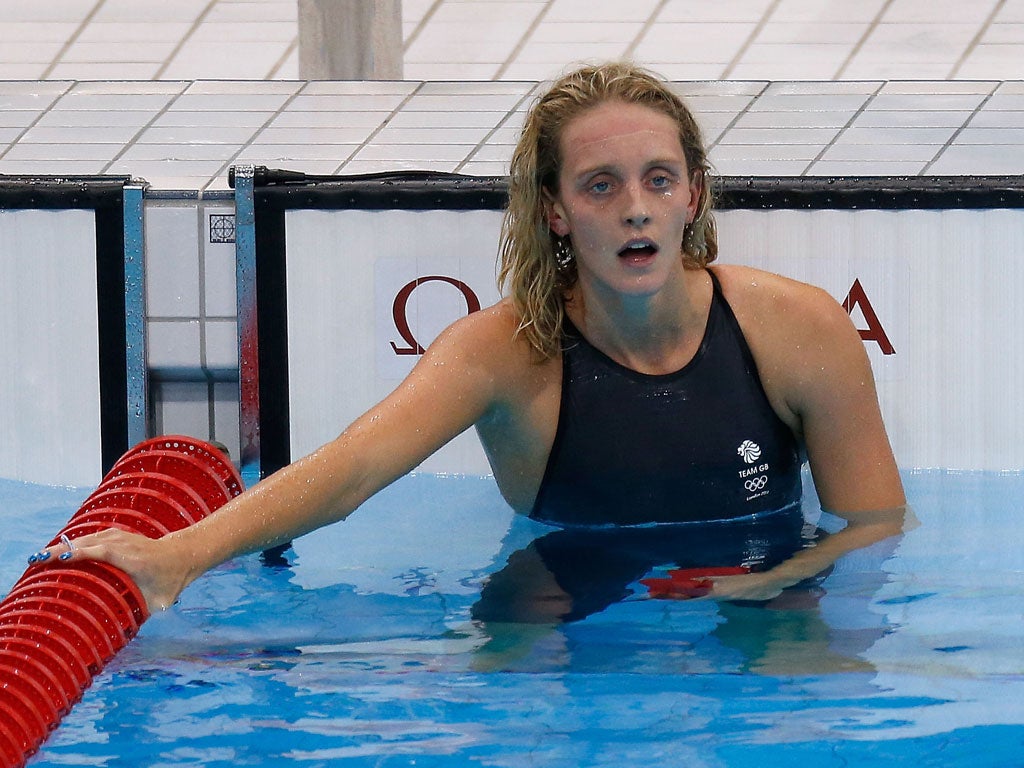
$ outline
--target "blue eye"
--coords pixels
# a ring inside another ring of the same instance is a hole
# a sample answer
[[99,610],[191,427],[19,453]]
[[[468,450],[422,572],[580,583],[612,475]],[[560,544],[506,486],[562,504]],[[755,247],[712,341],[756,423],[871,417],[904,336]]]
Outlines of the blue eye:
[[590,187],[590,191],[599,194],[604,194],[610,190],[610,183],[606,181],[600,181],[593,183]]
[[656,188],[663,188],[671,185],[672,179],[666,175],[656,175],[651,180],[651,185]]

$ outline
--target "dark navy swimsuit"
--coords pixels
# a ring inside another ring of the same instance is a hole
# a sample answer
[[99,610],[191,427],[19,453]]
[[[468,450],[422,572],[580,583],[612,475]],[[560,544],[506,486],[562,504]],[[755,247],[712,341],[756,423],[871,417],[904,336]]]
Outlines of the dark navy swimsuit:
[[713,273],[709,272],[714,288],[704,339],[694,358],[679,371],[664,375],[648,375],[623,367],[592,346],[567,318],[563,335],[563,378],[557,431],[531,518],[561,526],[630,525],[731,520],[795,505],[801,497],[800,450],[792,431],[777,417],[766,396],[747,343]]

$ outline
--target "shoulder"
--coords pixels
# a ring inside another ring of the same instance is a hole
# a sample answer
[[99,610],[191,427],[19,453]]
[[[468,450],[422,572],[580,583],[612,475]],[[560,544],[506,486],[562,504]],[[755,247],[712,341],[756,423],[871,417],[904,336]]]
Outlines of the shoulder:
[[841,325],[849,325],[847,313],[833,297],[821,288],[773,273],[749,267],[729,265],[713,267],[713,271],[721,283],[724,296],[737,315],[753,315],[762,318],[770,317],[786,326],[823,323],[827,325],[839,321]]
[[521,321],[510,300],[504,299],[495,304],[468,315],[456,321],[443,331],[425,353],[423,363],[449,363],[459,370],[485,377],[493,381],[498,389],[524,382],[549,371],[554,361],[540,359],[523,334],[518,332]]
[[862,345],[848,313],[836,299],[821,288],[773,273],[748,267],[722,266],[713,269],[719,279],[724,296],[752,347],[767,344],[780,354],[788,352],[805,358],[812,357],[816,351],[826,352],[838,346],[854,345],[861,352]]
[[519,324],[518,316],[509,300],[503,299],[495,304],[472,313],[452,323],[439,335],[428,351],[433,350],[437,352],[454,350],[464,355],[472,355],[484,358],[498,357],[504,359],[511,355],[518,357],[527,352],[529,346],[517,331]]
[[737,266],[720,266],[713,269],[722,286],[723,294],[733,311],[757,364],[764,386],[780,415],[791,413],[790,422],[798,421],[810,402],[820,400],[823,392],[841,393],[851,383],[864,384],[871,376],[870,366],[859,335],[846,311],[837,300],[821,288],[762,270]]

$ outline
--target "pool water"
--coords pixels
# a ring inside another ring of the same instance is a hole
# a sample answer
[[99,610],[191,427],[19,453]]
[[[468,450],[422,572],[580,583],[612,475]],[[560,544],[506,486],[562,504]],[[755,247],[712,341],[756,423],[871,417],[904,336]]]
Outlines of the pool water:
[[[893,763],[926,766],[1021,766],[1024,762],[1024,553],[1017,509],[1024,494],[1024,474],[906,472],[905,485],[921,525],[899,538],[847,555],[824,578],[792,589],[770,605],[648,599],[633,569],[617,567],[614,542],[585,554],[541,525],[511,515],[488,478],[413,476],[402,479],[345,522],[298,540],[284,554],[241,558],[210,573],[187,590],[176,607],[149,620],[137,637],[105,670],[30,762],[31,766],[667,766],[875,766]],[[0,482],[0,593],[23,572],[25,559],[63,525],[89,491]],[[580,610],[567,624],[546,620],[566,607],[529,565],[539,557],[549,564],[565,553],[559,579],[577,584]],[[805,504],[804,540],[835,526],[810,496]],[[728,557],[715,541],[695,535],[692,558]],[[772,538],[774,531],[748,534],[746,547]]]

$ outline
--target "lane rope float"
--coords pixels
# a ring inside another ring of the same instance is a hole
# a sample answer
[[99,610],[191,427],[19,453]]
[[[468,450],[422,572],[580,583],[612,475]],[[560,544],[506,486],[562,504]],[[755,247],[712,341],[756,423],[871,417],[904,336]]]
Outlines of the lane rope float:
[[[103,562],[85,561],[59,565],[31,564],[0,604],[0,767],[21,768],[81,697],[97,674],[136,634],[150,615],[141,592],[125,573]],[[63,543],[72,550],[76,538],[111,526],[155,538],[182,529],[212,513],[244,489],[240,475],[225,454],[209,442],[173,434],[143,441],[124,454],[48,546]]]

